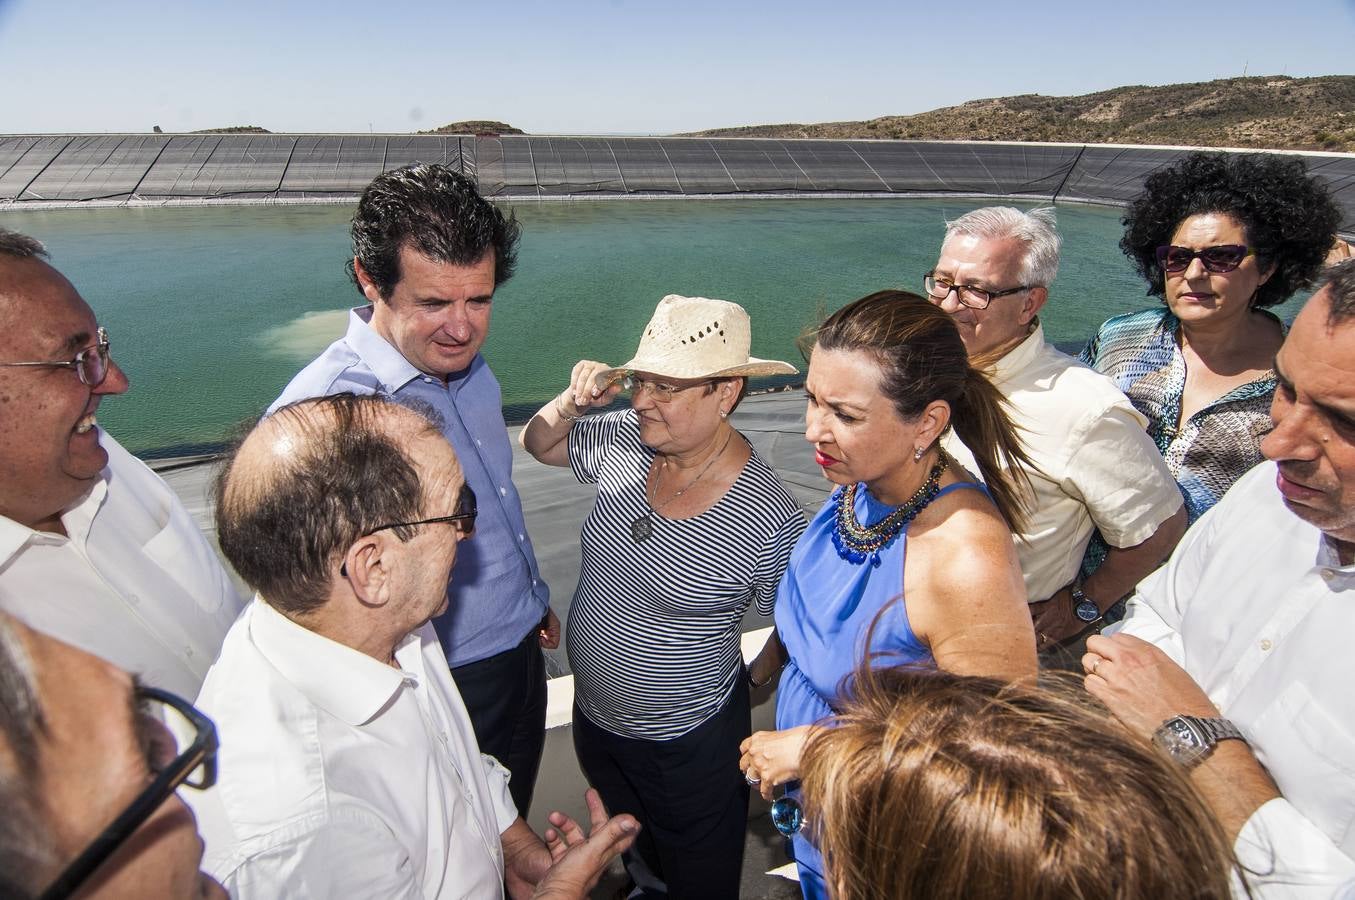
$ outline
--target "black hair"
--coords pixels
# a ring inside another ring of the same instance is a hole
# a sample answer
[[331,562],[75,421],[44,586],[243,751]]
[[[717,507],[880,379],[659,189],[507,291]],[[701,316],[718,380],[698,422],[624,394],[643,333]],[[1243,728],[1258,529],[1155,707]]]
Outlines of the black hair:
[[1193,152],[1168,168],[1155,172],[1145,180],[1143,191],[1129,206],[1122,221],[1126,229],[1119,245],[1147,283],[1147,294],[1165,299],[1164,274],[1156,257],[1156,248],[1169,243],[1174,232],[1187,217],[1206,213],[1225,213],[1242,224],[1248,245],[1255,249],[1260,270],[1275,266],[1274,274],[1257,290],[1252,306],[1267,307],[1282,303],[1296,291],[1310,285],[1321,270],[1340,221],[1340,211],[1318,180],[1308,174],[1301,158],[1267,154],[1228,154],[1216,152]]
[[[478,193],[473,180],[444,165],[421,163],[391,170],[376,177],[363,193],[350,226],[354,256],[383,298],[388,297],[400,280],[399,250],[407,246],[433,260],[460,266],[475,265],[492,249],[495,260],[495,286],[506,282],[514,272],[520,227],[511,211],[507,216]],[[348,270],[357,283],[352,261]]]

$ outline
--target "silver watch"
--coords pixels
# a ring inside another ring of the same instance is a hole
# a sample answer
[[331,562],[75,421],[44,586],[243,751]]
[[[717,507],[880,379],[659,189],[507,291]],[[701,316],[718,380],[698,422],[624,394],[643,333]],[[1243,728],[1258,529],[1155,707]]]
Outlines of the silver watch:
[[1189,769],[1199,764],[1211,753],[1219,741],[1230,739],[1245,740],[1244,736],[1229,720],[1218,717],[1200,717],[1183,715],[1170,718],[1156,729],[1152,737],[1153,742],[1179,764]]

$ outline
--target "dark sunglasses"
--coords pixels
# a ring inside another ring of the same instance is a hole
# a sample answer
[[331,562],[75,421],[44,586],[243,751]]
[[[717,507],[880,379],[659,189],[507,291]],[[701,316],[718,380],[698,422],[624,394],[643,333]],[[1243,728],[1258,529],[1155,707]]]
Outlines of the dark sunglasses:
[[1183,272],[1189,267],[1194,259],[1198,257],[1206,271],[1215,274],[1221,274],[1234,271],[1246,257],[1255,254],[1255,250],[1244,245],[1218,245],[1198,250],[1172,245],[1163,245],[1156,248],[1156,257],[1164,272],[1176,274]]
[[[193,729],[194,738],[186,748],[178,749],[177,755],[155,775],[153,780],[81,853],[40,896],[40,900],[57,900],[71,896],[182,784],[203,791],[216,783],[218,741],[214,723],[191,704],[175,695],[155,688],[139,686],[135,690],[135,698],[143,713],[167,723],[173,715]],[[178,741],[177,730],[165,729]]]
[[[428,518],[419,520],[387,523],[372,529],[364,534],[364,537],[386,529],[442,523],[455,523],[462,537],[470,537],[473,533],[478,511],[476,496],[468,484],[463,484],[458,499],[454,513],[450,515]],[[346,561],[340,566],[340,575],[347,577]]]

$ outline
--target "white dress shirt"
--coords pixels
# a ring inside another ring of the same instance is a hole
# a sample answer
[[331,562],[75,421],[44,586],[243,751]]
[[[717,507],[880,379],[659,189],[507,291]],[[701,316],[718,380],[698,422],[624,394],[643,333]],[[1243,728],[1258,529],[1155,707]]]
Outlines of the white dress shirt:
[[1283,794],[1259,808],[1246,823],[1234,847],[1257,897],[1330,897],[1340,883],[1355,876],[1355,684],[1351,642],[1355,634],[1355,566],[1341,566],[1330,543],[1318,529],[1295,516],[1284,505],[1275,484],[1276,465],[1265,462],[1249,472],[1187,532],[1167,564],[1140,583],[1121,630],[1156,644],[1186,669],[1226,717],[1238,727]]
[[192,699],[197,693],[229,627],[244,604],[216,554],[172,490],[144,464],[102,431],[99,439],[110,460],[88,494],[60,516],[68,536],[35,530],[0,516],[0,607],[34,628],[109,661],[141,677],[147,683]]
[[508,790],[508,772],[481,753],[433,629],[426,623],[399,644],[393,667],[301,627],[256,597],[231,629],[197,703],[216,723],[220,738],[218,785],[209,793],[183,792],[195,810],[206,846],[204,865],[237,898],[478,898],[503,896],[503,863],[500,836],[518,817]]
[[[1043,601],[1074,580],[1094,527],[1099,530],[1110,547],[1129,548],[1151,537],[1183,504],[1181,492],[1158,449],[1146,431],[1147,421],[1110,379],[1045,343],[1042,326],[1037,326],[1030,336],[998,361],[991,378],[1009,403],[1008,412],[1029,455],[1040,472],[1030,474],[1034,501],[1026,510],[1028,524],[1015,543],[1030,603]],[[943,447],[976,476],[980,475],[971,454],[952,429],[943,440]]]

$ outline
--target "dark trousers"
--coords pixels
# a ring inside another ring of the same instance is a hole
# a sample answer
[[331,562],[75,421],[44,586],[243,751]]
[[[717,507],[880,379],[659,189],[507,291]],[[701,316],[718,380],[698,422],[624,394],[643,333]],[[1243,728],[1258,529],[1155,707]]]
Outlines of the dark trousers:
[[[663,742],[620,737],[594,725],[576,705],[573,716],[573,737],[580,764],[591,785],[596,788],[612,814],[624,812],[634,815],[643,826],[631,854],[638,853],[647,868],[667,885],[668,897],[693,900],[738,898],[748,814],[749,788],[738,766],[740,742],[751,733],[748,689],[742,679],[722,711],[686,735]],[[644,896],[665,896],[650,889]],[[635,878],[639,887],[646,888],[643,878]]]
[[493,756],[511,772],[510,792],[519,813],[527,818],[545,742],[546,682],[543,656],[535,628],[517,647],[488,658],[451,669],[451,674],[466,706],[481,752]]

